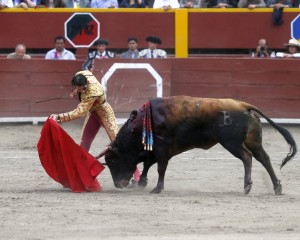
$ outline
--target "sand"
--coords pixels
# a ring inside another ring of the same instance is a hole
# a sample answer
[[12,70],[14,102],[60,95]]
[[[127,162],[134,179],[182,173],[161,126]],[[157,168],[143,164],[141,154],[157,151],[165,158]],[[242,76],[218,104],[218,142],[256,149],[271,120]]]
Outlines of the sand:
[[[166,173],[165,190],[160,194],[149,194],[156,184],[158,176],[155,165],[150,169],[148,186],[144,189],[115,189],[108,167],[97,177],[104,190],[99,193],[73,193],[50,178],[41,166],[36,147],[43,124],[33,125],[29,123],[9,124],[1,123],[0,128],[1,155],[0,160],[0,239],[120,239],[124,240],[135,239],[143,240],[154,239],[186,239],[247,240],[270,239],[274,240],[300,239],[300,167],[299,154],[280,171],[280,163],[289,150],[286,143],[279,133],[267,125],[263,127],[264,146],[271,158],[275,171],[282,182],[283,195],[275,196],[270,178],[261,164],[254,160],[252,174],[253,186],[249,195],[244,195],[243,186],[244,169],[241,161],[232,156],[219,145],[207,151],[196,149],[179,155],[171,159]],[[64,123],[63,127],[77,143],[80,139],[81,129],[80,123]],[[102,129],[92,147],[91,153],[96,156],[109,141]],[[300,144],[300,126],[287,126],[295,138]]]

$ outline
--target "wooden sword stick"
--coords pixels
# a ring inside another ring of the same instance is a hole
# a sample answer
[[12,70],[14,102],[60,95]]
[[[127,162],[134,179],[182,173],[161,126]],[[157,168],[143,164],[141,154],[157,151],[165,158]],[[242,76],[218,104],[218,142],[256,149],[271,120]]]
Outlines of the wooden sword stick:
[[39,103],[51,101],[56,100],[62,99],[66,99],[70,97],[56,97],[58,98],[53,98],[39,101],[33,102],[35,103]]

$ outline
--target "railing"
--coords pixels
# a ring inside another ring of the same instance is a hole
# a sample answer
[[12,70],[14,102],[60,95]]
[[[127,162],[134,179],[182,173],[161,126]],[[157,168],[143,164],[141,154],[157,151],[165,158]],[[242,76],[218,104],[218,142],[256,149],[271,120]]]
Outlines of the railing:
[[[300,103],[300,84],[299,77],[300,73],[299,60],[295,59],[269,59],[233,57],[229,58],[200,57],[185,59],[162,59],[134,60],[114,59],[96,60],[94,74],[106,89],[107,99],[118,117],[126,118],[132,110],[140,108],[150,98],[163,96],[186,95],[199,97],[232,98],[243,100],[255,105],[272,118],[279,118],[300,119],[299,109]],[[21,61],[10,59],[0,59],[0,118],[45,117],[52,113],[58,113],[72,110],[78,105],[78,100],[69,98],[69,94],[71,90],[71,80],[73,76],[81,67],[82,62],[77,60],[73,61],[58,61],[39,59],[25,60]],[[53,98],[57,100],[49,101],[44,101]]]

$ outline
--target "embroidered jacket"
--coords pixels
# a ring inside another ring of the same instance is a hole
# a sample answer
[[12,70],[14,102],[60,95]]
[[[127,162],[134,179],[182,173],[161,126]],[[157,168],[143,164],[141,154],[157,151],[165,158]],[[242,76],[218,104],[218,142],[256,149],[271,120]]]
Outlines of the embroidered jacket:
[[110,105],[106,100],[105,92],[102,86],[98,81],[94,75],[90,71],[84,70],[86,71],[80,71],[75,74],[82,74],[87,77],[88,82],[86,91],[83,93],[81,93],[81,101],[77,107],[77,108],[72,111],[64,113],[59,114],[59,118],[61,122],[65,122],[77,119],[82,117],[89,112],[91,113],[95,111],[99,116],[102,121],[103,126],[106,130],[110,139],[114,140],[118,131],[118,128],[113,110]]
[[145,49],[141,51],[140,50],[139,58],[167,58],[167,54],[164,50],[160,49],[151,50],[153,51],[152,54],[150,49]]
[[85,70],[89,70],[89,68],[93,62],[93,61],[95,58],[98,59],[113,58],[115,57],[115,53],[111,52],[112,51],[107,51],[107,50],[103,53],[102,54],[96,50],[92,51],[88,54],[88,56],[86,60],[83,64],[82,69]]

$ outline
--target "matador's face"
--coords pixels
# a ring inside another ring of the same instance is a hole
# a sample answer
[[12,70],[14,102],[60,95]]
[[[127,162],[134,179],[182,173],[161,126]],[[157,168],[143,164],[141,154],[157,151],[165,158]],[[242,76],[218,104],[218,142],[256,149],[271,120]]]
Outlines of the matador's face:
[[74,86],[74,88],[75,88],[73,92],[76,93],[85,93],[86,89],[87,89],[87,85],[83,85],[85,86]]

